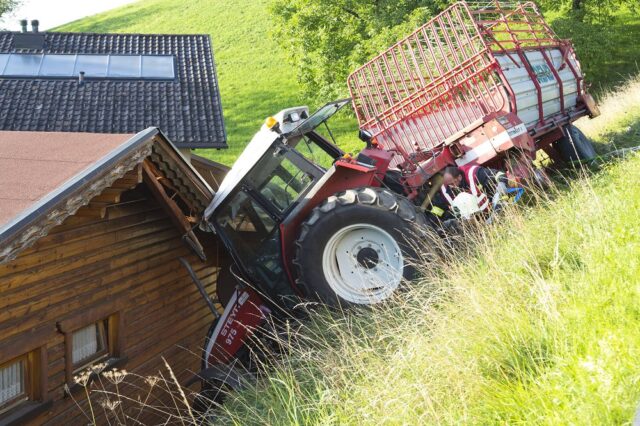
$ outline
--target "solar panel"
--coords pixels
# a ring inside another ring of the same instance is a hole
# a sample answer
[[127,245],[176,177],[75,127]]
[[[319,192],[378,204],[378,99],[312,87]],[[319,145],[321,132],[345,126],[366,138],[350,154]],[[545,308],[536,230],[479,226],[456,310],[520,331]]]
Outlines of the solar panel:
[[147,55],[104,55],[34,54],[12,53],[10,54],[0,54],[0,77],[76,78],[80,72],[84,72],[86,78],[107,79],[175,79],[175,56]]
[[11,54],[8,60],[8,62],[4,70],[3,75],[8,76],[37,76],[39,70],[43,55],[39,54]]
[[107,68],[109,57],[108,55],[77,55],[77,59],[74,68],[73,75],[76,76],[81,72],[85,72],[86,77],[107,77]]
[[66,77],[74,75],[74,68],[76,61],[76,55],[44,55],[38,76],[43,76]]
[[7,63],[10,55],[8,54],[0,54],[0,74],[1,76]]
[[118,77],[135,78],[140,77],[141,60],[141,56],[116,55],[112,55],[110,58],[109,65],[107,73],[109,77]]
[[142,77],[149,78],[167,78],[174,79],[174,64],[173,57],[169,56],[142,56]]

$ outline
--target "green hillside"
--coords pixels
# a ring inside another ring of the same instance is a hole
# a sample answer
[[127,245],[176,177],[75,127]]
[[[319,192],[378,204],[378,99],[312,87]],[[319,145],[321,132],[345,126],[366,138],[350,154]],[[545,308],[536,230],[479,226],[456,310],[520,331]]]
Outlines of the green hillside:
[[[192,0],[186,1],[164,0],[147,0],[67,24],[55,30],[60,31],[167,33],[203,33],[211,35],[220,87],[229,147],[226,151],[201,150],[200,153],[216,161],[231,165],[246,144],[268,116],[288,107],[308,104],[302,97],[292,68],[286,61],[286,55],[269,35],[269,14],[267,7],[269,0]],[[343,116],[337,125],[343,129],[357,129],[356,123]],[[348,142],[353,145],[353,137]]]

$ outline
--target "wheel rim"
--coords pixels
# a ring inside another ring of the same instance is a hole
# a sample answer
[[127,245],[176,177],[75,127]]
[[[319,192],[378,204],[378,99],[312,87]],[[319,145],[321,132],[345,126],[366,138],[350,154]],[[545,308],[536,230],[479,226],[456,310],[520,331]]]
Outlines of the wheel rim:
[[323,252],[322,265],[325,278],[332,290],[340,297],[352,303],[363,304],[377,303],[389,297],[396,289],[402,281],[404,261],[400,247],[393,237],[386,231],[376,226],[369,224],[354,224],[341,229],[332,236],[325,247]]

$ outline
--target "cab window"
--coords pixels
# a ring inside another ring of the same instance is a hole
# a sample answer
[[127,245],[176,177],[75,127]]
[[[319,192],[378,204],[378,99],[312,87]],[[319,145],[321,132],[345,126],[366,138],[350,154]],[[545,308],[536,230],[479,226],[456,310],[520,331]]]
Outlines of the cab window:
[[326,171],[328,169],[332,166],[336,159],[336,158],[328,153],[306,135],[305,134],[298,142],[295,147],[298,152],[308,160],[319,166]]
[[260,187],[256,188],[266,200],[273,204],[279,212],[282,212],[297,200],[300,195],[313,181],[313,177],[297,167],[292,163],[288,159],[284,158],[280,165],[277,166],[271,176],[262,183]]

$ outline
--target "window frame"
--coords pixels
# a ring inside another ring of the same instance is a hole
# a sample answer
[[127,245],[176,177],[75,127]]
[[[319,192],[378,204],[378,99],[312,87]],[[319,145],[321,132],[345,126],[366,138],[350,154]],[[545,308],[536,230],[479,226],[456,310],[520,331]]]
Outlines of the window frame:
[[[71,360],[74,375],[85,369],[91,365],[110,358],[110,345],[109,324],[112,320],[111,316],[107,317],[107,318],[88,324],[70,332],[71,352],[72,353]],[[99,343],[103,348],[88,357],[76,362],[73,361],[73,338],[75,333],[85,328],[92,326],[93,325],[97,325],[101,341]]]
[[[124,338],[123,334],[124,326],[124,319],[122,313],[122,307],[126,304],[124,300],[119,299],[109,303],[92,307],[81,313],[57,322],[57,329],[64,335],[65,353],[65,380],[72,393],[77,387],[74,381],[74,375],[94,364],[103,361],[107,363],[106,370],[127,361],[123,349]],[[109,321],[105,328],[107,344],[107,353],[97,358],[82,361],[82,365],[73,365],[73,333],[94,323],[105,320]]]
[[22,367],[24,371],[23,376],[23,388],[20,394],[3,403],[0,402],[0,415],[12,410],[14,408],[24,402],[30,400],[30,393],[32,389],[32,374],[29,367],[29,354],[25,354],[0,364],[0,370],[16,363],[22,363]]
[[22,423],[48,409],[52,403],[47,394],[48,382],[48,366],[46,342],[55,335],[50,326],[41,326],[28,333],[21,333],[0,343],[0,366],[5,366],[18,361],[24,361],[24,391],[20,396],[5,404],[0,409],[0,424]]

